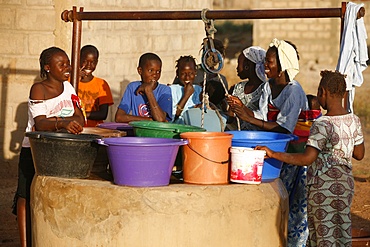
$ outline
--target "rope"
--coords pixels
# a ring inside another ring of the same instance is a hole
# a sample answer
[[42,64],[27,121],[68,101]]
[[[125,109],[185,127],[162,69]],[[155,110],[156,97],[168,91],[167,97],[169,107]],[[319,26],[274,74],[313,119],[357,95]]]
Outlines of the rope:
[[[221,76],[220,75],[219,73],[218,76],[218,77],[221,83],[222,84],[225,91],[225,96],[227,97],[229,96],[228,91],[225,84],[224,83]],[[240,124],[240,120],[235,114],[236,121],[237,119],[237,123],[238,131],[242,130],[241,129]]]
[[206,14],[209,9],[205,8],[206,9],[202,9],[201,16],[202,21],[205,23],[205,28],[207,36],[207,37],[211,36],[212,38],[217,31],[217,30],[214,26],[214,20],[210,19],[212,20],[206,18]]
[[202,109],[201,122],[201,126],[203,129],[204,123],[204,117],[205,111],[206,91],[206,73],[204,72],[203,86],[202,99]]

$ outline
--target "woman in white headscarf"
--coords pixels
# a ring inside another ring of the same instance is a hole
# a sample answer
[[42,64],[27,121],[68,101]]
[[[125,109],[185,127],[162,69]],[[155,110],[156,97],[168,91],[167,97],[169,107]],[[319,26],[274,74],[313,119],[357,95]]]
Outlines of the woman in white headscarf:
[[[263,92],[259,104],[259,109],[255,111],[251,111],[242,106],[239,102],[232,97],[229,97],[228,103],[233,112],[242,120],[257,126],[263,130],[284,133],[293,133],[295,127],[297,123],[300,112],[309,109],[305,92],[300,85],[294,78],[299,73],[298,55],[295,45],[283,40],[279,40],[275,38],[272,41],[267,51],[264,66],[268,82],[263,85]],[[296,167],[288,164],[284,164],[281,170],[280,176],[289,194],[289,201],[288,240],[288,247],[305,246],[308,237],[307,214],[306,179],[307,167]]]
[[[241,104],[253,111],[259,110],[259,101],[261,97],[262,93],[263,84],[266,82],[266,78],[264,70],[264,64],[266,52],[263,48],[256,46],[252,46],[247,48],[242,51],[238,58],[238,63],[236,68],[238,76],[242,81],[238,83],[233,87],[232,91],[233,99],[240,101],[240,105]],[[257,130],[260,129],[256,126],[242,120],[239,127],[243,130]],[[231,117],[235,115],[230,108],[229,114]],[[231,127],[234,125],[228,125],[229,129],[236,129],[236,127]]]

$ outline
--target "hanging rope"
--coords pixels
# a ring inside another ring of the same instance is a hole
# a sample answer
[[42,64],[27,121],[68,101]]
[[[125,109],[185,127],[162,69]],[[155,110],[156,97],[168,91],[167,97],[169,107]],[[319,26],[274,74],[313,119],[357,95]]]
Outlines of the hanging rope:
[[202,98],[202,107],[201,122],[201,126],[203,129],[204,125],[204,118],[205,110],[206,94],[206,73],[204,73],[203,85]]
[[[224,83],[221,76],[220,75],[219,73],[218,76],[218,77],[220,81],[223,86],[225,92],[225,96],[227,97],[229,96],[228,91],[225,84]],[[241,129],[240,124],[240,120],[235,114],[235,116],[237,123],[238,131],[242,130]]]
[[[201,122],[201,126],[203,129],[204,123],[205,105],[207,101],[207,107],[210,108],[209,104],[208,93],[206,96],[206,93],[207,73],[213,74],[217,74],[218,77],[224,89],[226,98],[229,95],[228,90],[219,73],[223,67],[224,63],[223,62],[223,57],[221,53],[216,49],[215,49],[213,41],[214,35],[217,31],[214,25],[214,21],[206,18],[206,14],[209,9],[203,9],[201,13],[201,18],[205,25],[206,35],[207,37],[203,39],[203,52],[201,60],[201,65],[206,73],[204,73],[203,86],[202,111]],[[225,127],[222,118],[221,114],[217,108],[218,107],[214,107],[216,113],[219,118],[221,125],[221,130],[224,131]],[[238,129],[240,131],[240,122],[239,118],[235,115],[237,121]]]
[[[204,110],[209,109],[216,109],[214,110],[219,120],[221,128],[221,132],[224,132],[225,126],[222,120],[222,116],[220,112],[214,104],[209,101],[209,95],[205,93],[205,86],[207,82],[206,78],[207,74],[207,73],[204,72],[203,87],[202,107],[201,120],[201,125],[202,129],[204,125],[204,120],[206,111]],[[213,107],[210,106],[212,105]]]

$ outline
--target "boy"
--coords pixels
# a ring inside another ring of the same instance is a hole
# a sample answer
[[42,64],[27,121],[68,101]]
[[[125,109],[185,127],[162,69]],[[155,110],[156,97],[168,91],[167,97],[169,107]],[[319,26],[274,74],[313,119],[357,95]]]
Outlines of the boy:
[[162,60],[154,53],[145,53],[140,57],[137,71],[141,77],[141,81],[136,81],[129,83],[124,93],[115,115],[115,121],[118,122],[127,123],[131,121],[150,120],[162,122],[172,122],[172,101],[171,90],[168,86],[160,84],[158,81],[161,75]]
[[87,123],[85,123],[85,127],[94,127],[103,122],[107,118],[109,106],[113,104],[113,100],[110,88],[107,82],[100,78],[96,77],[92,74],[95,70],[98,62],[99,55],[99,51],[95,46],[91,45],[87,45],[81,48],[80,55],[81,79],[79,83],[78,90],[78,94],[84,106],[86,113]]

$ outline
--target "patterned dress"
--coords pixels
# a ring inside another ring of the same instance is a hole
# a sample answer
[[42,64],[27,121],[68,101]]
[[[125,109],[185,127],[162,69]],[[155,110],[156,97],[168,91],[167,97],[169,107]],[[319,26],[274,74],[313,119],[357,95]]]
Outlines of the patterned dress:
[[[249,82],[247,81],[243,81],[235,85],[232,95],[233,95],[239,98],[244,105],[253,111],[257,111],[259,108],[259,101],[261,97],[262,93],[262,89],[264,85],[264,83],[263,83],[254,91],[248,94],[244,93],[244,91],[245,85]],[[250,123],[243,121],[241,121],[240,126],[241,130],[261,130],[258,126],[250,124]]]
[[350,209],[354,192],[354,181],[352,173],[352,164],[351,162],[354,146],[363,143],[363,134],[359,118],[353,114],[347,114],[339,116],[323,116],[316,121],[311,128],[307,145],[317,148],[320,152],[315,162],[309,167],[307,172],[308,206],[309,238],[307,242],[307,246],[351,246],[351,218]]

